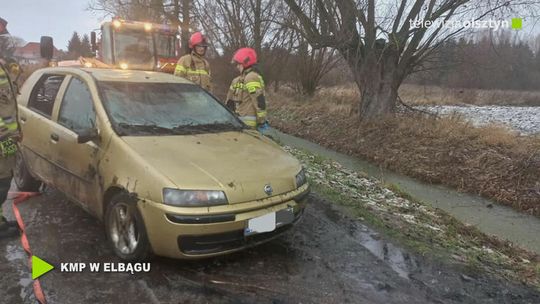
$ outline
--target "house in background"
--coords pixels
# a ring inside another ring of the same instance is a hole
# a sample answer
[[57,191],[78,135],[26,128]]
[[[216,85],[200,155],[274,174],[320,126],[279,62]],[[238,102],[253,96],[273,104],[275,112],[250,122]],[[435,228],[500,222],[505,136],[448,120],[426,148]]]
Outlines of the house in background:
[[[44,62],[40,55],[40,42],[28,42],[25,46],[16,48],[13,55],[18,62],[23,65],[36,64],[40,64]],[[57,58],[60,53],[58,49],[54,48],[54,53],[53,58]]]

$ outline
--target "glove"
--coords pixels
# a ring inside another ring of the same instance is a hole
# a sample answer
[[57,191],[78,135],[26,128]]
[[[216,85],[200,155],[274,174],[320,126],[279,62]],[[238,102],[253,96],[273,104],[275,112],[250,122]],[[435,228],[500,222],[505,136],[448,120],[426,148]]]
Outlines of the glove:
[[17,151],[17,145],[15,141],[11,138],[7,138],[1,141],[0,142],[0,156],[4,158],[8,157],[15,154]]
[[257,130],[262,133],[263,133],[269,129],[270,127],[269,123],[266,120],[264,123],[257,126]]
[[236,102],[233,100],[227,100],[226,105],[231,111],[235,112],[236,110]]

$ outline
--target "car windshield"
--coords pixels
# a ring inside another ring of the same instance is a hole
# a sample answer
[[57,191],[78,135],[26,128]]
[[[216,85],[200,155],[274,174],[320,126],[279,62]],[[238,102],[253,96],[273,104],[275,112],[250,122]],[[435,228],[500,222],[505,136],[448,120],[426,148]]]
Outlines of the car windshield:
[[174,135],[221,132],[242,130],[245,126],[237,118],[208,93],[196,85],[176,83],[146,83],[124,82],[98,82],[104,106],[115,129],[120,136],[135,135]]
[[127,64],[129,68],[153,69],[155,62],[153,42],[152,35],[149,33],[144,31],[126,30],[118,30],[114,32],[114,48],[116,61],[120,64]]

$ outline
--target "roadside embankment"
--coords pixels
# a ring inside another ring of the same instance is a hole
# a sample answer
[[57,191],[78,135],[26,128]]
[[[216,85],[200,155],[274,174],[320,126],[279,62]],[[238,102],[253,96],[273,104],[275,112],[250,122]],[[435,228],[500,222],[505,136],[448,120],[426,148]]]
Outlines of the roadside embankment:
[[467,274],[472,275],[480,270],[514,281],[519,281],[540,288],[540,259],[538,255],[521,249],[509,242],[502,241],[497,238],[485,235],[473,226],[461,223],[443,211],[432,207],[414,199],[396,187],[383,184],[378,180],[346,168],[339,163],[319,156],[308,151],[285,146],[286,150],[302,161],[306,169],[308,177],[315,193],[347,209],[346,213],[377,228],[420,254],[461,266]]
[[338,98],[315,99],[310,101],[282,95],[272,96],[269,113],[272,126],[289,134],[299,136],[340,152],[371,161],[383,167],[430,183],[447,185],[460,191],[478,194],[527,213],[540,216],[540,138],[531,136],[519,136],[505,128],[498,126],[475,127],[470,123],[458,117],[451,116],[437,119],[420,115],[403,115],[362,123],[351,112],[351,106]]

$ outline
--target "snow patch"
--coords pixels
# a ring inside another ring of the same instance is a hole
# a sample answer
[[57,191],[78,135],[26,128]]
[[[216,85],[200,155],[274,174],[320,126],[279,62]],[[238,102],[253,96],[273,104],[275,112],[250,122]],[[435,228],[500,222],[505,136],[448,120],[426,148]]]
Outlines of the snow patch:
[[462,115],[462,117],[477,126],[481,126],[491,124],[502,124],[511,128],[523,135],[531,135],[540,133],[540,107],[523,107],[501,106],[420,106],[416,108],[442,115],[449,115],[454,114]]

